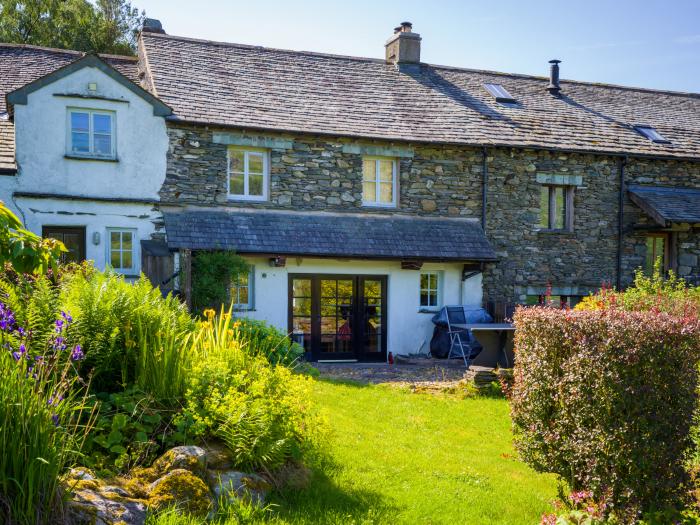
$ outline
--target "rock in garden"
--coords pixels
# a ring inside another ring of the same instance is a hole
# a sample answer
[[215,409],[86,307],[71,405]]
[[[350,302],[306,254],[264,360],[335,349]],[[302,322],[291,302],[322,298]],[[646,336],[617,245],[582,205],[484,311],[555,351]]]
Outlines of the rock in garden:
[[245,473],[237,471],[220,471],[210,470],[207,474],[209,484],[217,500],[222,499],[246,498],[255,503],[260,504],[265,501],[271,488],[270,484],[263,478],[255,474]]
[[156,510],[174,506],[196,516],[205,516],[213,505],[207,485],[198,477],[190,471],[185,469],[176,469],[167,473],[162,477],[151,483],[148,489],[148,506]]
[[74,523],[96,525],[143,525],[146,518],[146,506],[142,502],[122,497],[115,493],[109,494],[102,493],[95,490],[80,490],[73,495],[73,499],[68,504],[68,513]]
[[196,446],[178,446],[169,450],[154,462],[153,469],[160,474],[166,473],[176,469],[184,469],[199,474],[203,474],[206,468],[206,452],[203,448]]

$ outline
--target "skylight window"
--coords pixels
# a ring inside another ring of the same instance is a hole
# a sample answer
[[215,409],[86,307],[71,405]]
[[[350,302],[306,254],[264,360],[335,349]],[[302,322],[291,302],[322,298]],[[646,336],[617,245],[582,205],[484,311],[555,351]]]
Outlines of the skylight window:
[[494,97],[497,102],[512,103],[516,102],[515,98],[500,84],[485,83],[484,86],[487,91]]
[[664,138],[654,127],[646,125],[637,125],[633,127],[641,134],[648,139],[656,143],[670,143],[670,141]]

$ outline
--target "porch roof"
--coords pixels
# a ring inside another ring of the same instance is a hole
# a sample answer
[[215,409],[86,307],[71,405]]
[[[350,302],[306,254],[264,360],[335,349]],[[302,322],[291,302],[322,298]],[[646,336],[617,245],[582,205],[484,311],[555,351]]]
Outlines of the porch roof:
[[444,219],[389,215],[372,215],[262,211],[163,211],[169,249],[215,250],[230,249],[242,254],[252,254],[381,259],[412,259],[450,261],[495,261],[496,256],[477,221],[464,219]]
[[629,186],[628,191],[631,200],[660,225],[666,227],[674,223],[700,224],[700,189],[653,186]]

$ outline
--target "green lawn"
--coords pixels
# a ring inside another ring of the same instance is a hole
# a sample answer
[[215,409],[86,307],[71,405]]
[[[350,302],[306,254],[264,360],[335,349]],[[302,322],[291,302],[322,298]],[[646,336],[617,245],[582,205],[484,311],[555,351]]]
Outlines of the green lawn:
[[454,398],[413,393],[381,386],[365,386],[318,381],[315,387],[315,397],[331,427],[331,433],[324,449],[330,459],[324,468],[316,468],[310,486],[305,491],[285,493],[275,498],[276,514],[281,523],[328,524],[402,523],[409,524],[536,524],[555,498],[556,484],[553,477],[537,474],[516,458],[512,447],[508,406],[505,400],[484,398],[461,400]]

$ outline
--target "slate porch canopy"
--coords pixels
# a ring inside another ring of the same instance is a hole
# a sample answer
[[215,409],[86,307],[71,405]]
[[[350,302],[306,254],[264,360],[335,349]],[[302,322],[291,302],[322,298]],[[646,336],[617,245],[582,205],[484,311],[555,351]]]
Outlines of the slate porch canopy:
[[672,224],[700,224],[700,189],[663,187],[659,186],[629,186],[628,191],[631,200],[636,204],[650,217],[662,227],[668,227]]
[[478,222],[464,219],[441,219],[392,216],[373,216],[350,214],[310,213],[286,213],[271,211],[163,211],[169,249],[214,250],[233,250],[241,254],[277,255],[377,259],[414,259],[438,261],[494,261],[496,256]]

